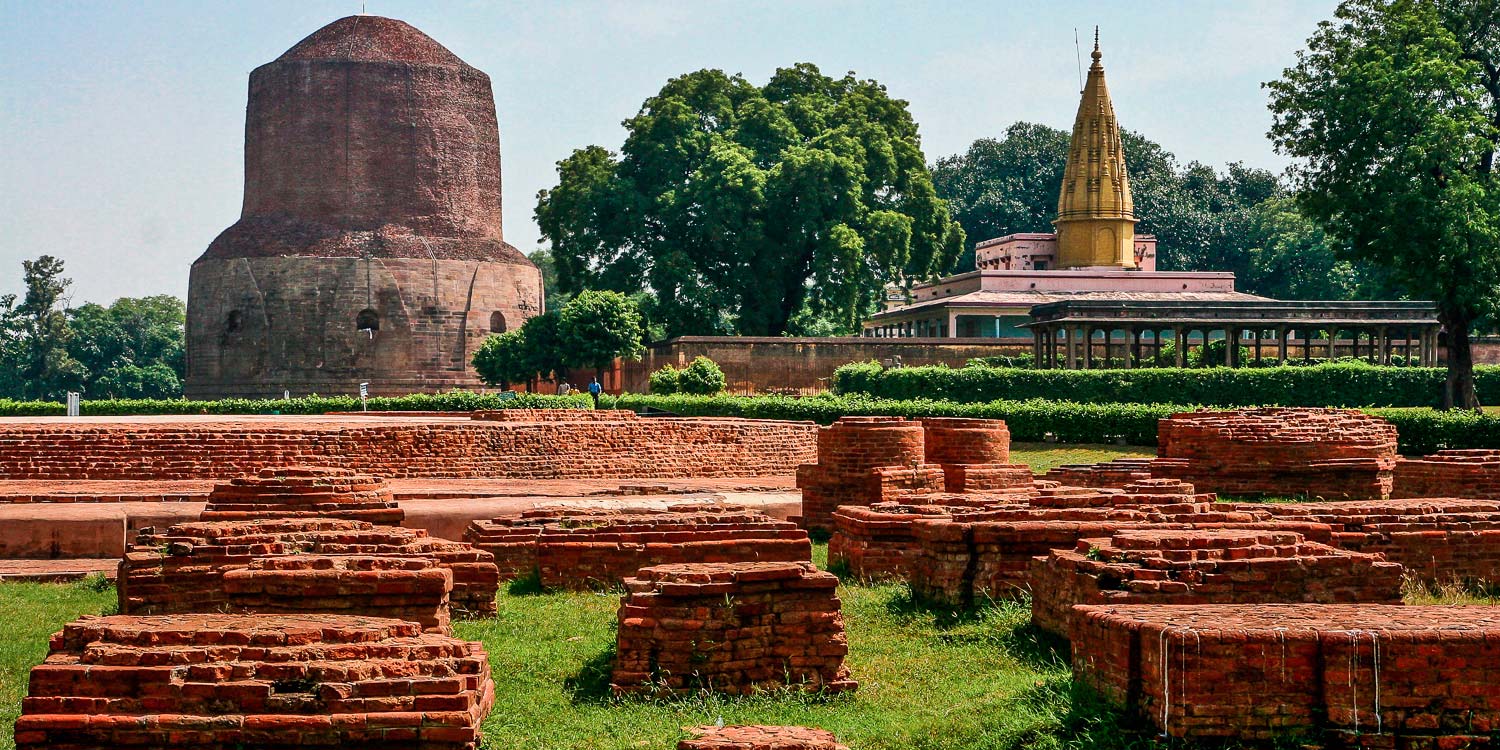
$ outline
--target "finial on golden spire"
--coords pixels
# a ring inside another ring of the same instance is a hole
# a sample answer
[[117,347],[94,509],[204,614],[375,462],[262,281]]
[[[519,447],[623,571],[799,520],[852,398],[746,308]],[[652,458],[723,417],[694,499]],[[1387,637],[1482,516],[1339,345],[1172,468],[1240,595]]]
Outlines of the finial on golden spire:
[[1092,60],[1097,64],[1101,60],[1102,56],[1099,44],[1099,28],[1096,24],[1094,39],[1094,47],[1091,56]]

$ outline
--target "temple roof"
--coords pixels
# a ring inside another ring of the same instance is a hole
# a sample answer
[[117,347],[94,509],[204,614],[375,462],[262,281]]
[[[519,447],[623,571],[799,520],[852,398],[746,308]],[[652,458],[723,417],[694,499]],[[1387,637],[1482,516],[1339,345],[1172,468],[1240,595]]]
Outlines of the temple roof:
[[1102,218],[1115,219],[1134,219],[1133,203],[1118,124],[1105,80],[1096,28],[1092,60],[1073,127],[1068,157],[1058,204],[1057,220]]
[[390,62],[468,68],[467,64],[429,36],[404,21],[377,16],[357,15],[338,19],[317,30],[281,55],[277,62],[297,60],[340,60],[374,62]]

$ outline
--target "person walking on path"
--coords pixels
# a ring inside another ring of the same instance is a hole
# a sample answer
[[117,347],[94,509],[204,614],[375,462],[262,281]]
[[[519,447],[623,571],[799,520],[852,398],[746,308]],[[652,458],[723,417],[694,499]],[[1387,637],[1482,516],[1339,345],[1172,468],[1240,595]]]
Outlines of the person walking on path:
[[587,387],[593,401],[593,406],[596,411],[599,407],[600,397],[602,390],[602,386],[596,376]]

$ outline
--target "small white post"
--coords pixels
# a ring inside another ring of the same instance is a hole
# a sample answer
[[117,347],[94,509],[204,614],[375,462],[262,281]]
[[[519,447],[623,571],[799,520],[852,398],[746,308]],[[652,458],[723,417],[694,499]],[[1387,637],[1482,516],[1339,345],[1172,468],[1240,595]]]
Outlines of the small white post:
[[368,387],[368,382],[363,382],[359,384],[359,389],[362,411],[368,411],[367,407]]
[[81,398],[79,392],[67,392],[66,411],[68,417],[79,417],[81,409]]

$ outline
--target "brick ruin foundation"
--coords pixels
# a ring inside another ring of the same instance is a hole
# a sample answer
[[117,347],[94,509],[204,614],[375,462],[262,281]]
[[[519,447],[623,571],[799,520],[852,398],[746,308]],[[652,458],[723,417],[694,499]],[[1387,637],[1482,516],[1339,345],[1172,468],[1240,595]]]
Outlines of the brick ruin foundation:
[[1419,458],[1400,458],[1394,472],[1393,498],[1500,498],[1500,450],[1486,449],[1468,450],[1447,450]]
[[1402,564],[1408,574],[1427,584],[1442,584],[1454,581],[1495,583],[1500,577],[1500,500],[1438,498],[1354,502],[1237,504],[1233,508],[1269,513],[1279,521],[1327,524],[1333,528],[1332,543],[1342,549],[1383,555],[1388,561]]
[[1196,605],[1082,606],[1072,620],[1074,677],[1172,737],[1240,743],[1265,742],[1299,736],[1338,747],[1391,748],[1491,747],[1500,718],[1500,612],[1485,606],[1399,606],[1335,604],[1204,604]]
[[1400,564],[1384,562],[1379,556],[1348,552],[1304,539],[1301,534],[1277,530],[1125,530],[1109,538],[1080,540],[1072,551],[1059,549],[1031,561],[1032,621],[1043,629],[1066,638],[1074,605],[1158,604],[1353,603],[1400,604],[1403,570]]
[[789,474],[794,466],[816,460],[816,427],[813,423],[721,418],[630,418],[614,414],[610,418],[470,419],[465,415],[441,417],[365,417],[354,415],[247,417],[141,417],[75,422],[40,420],[0,423],[0,480],[53,479],[135,480],[226,479],[286,465],[339,466],[356,472],[390,478],[488,478],[553,479],[772,476]]
[[545,507],[526,512],[520,517],[471,522],[464,539],[475,547],[493,554],[504,578],[535,576],[543,588],[576,590],[618,587],[644,567],[685,563],[798,562],[811,560],[811,543],[806,531],[793,524],[735,506],[679,503],[662,512],[629,512]]
[[846,746],[840,744],[834,734],[825,730],[794,726],[759,726],[732,725],[695,727],[688,730],[693,736],[678,743],[677,750],[849,750]]
[[1121,458],[1105,462],[1090,464],[1075,464],[1056,467],[1043,474],[1041,478],[1072,486],[1102,488],[1122,488],[1128,484],[1151,478],[1150,466],[1152,459],[1146,458]]
[[263,519],[318,518],[339,518],[400,527],[405,516],[383,479],[340,468],[304,466],[288,466],[263,469],[256,475],[240,477],[214,485],[200,518],[205,521],[237,521]]
[[1204,411],[1175,414],[1158,422],[1159,457],[1150,463],[1151,476],[1181,479],[1205,491],[1232,496],[1311,497],[1329,499],[1382,499],[1390,496],[1396,463],[1397,432],[1389,421],[1351,410],[1277,407],[1226,411]]
[[802,524],[809,529],[832,531],[834,510],[842,506],[867,506],[899,499],[902,495],[944,492],[983,492],[1030,489],[1034,477],[1028,466],[1009,464],[1009,432],[1002,420],[931,418],[918,421],[895,417],[845,417],[819,431],[817,441],[818,462],[797,467],[797,485],[802,491]]
[[274,749],[355,747],[376,750],[474,750],[479,744],[479,726],[494,700],[488,657],[480,644],[422,632],[418,624],[386,619],[332,615],[296,616],[196,615],[83,617],[53,636],[49,657],[31,672],[29,696],[23,700],[15,734],[17,750],[95,750],[106,747],[149,747],[167,750],[232,750],[243,747]]
[[[307,586],[301,591],[277,590],[277,597],[340,598],[337,568],[294,573],[301,560],[337,558],[399,558],[437,566],[439,573],[425,573],[398,584],[392,576],[399,570],[386,570],[373,576],[388,581],[377,591],[413,596],[444,570],[452,580],[448,607],[458,615],[476,617],[495,615],[499,575],[492,555],[467,544],[428,537],[423,531],[334,519],[298,519],[290,520],[188,523],[162,530],[146,529],[119,564],[118,599],[120,612],[135,615],[218,612],[236,605],[227,579],[242,582],[244,596],[250,596],[256,576],[285,577],[287,586]],[[355,611],[366,597],[349,592],[352,602],[333,604],[335,611]]]
[[834,693],[857,687],[843,663],[848,650],[835,575],[816,570],[810,563],[762,562],[668,565],[645,568],[625,583],[628,590],[619,609],[616,657],[611,682],[616,694],[708,690],[732,694],[744,694],[785,685]]
[[416,622],[427,631],[451,635],[449,598],[453,587],[453,571],[439,567],[433,558],[403,557],[298,555],[255,559],[246,567],[225,571],[221,579],[225,602],[222,612],[246,614],[341,614],[388,618]]

